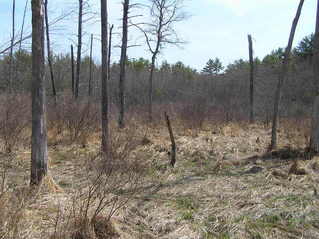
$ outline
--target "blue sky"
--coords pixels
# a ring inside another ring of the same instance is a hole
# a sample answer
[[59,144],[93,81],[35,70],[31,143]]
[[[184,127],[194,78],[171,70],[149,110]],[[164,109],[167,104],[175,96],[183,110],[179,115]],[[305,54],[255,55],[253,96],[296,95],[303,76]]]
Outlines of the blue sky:
[[[298,5],[299,0],[185,0],[185,10],[192,16],[187,20],[178,24],[176,28],[181,38],[188,43],[179,48],[175,47],[166,47],[159,58],[159,62],[166,60],[171,63],[181,61],[190,66],[199,69],[203,67],[209,58],[219,57],[222,61],[226,65],[239,58],[247,59],[248,52],[247,45],[247,33],[252,34],[255,48],[255,55],[261,58],[275,48],[283,47],[287,44],[290,27]],[[78,0],[49,0],[50,18],[51,20],[66,12],[68,17],[62,21],[52,26],[53,49],[57,52],[67,52],[72,40],[75,44],[77,20],[76,13],[69,13],[72,9],[76,10]],[[304,37],[314,31],[316,10],[316,0],[305,0],[304,6],[295,38],[295,44]],[[11,8],[12,0],[0,0],[0,25],[2,32],[0,39],[0,49],[10,39],[11,19]],[[90,33],[94,33],[96,37],[94,55],[98,62],[100,54],[99,37],[100,32],[98,18],[84,26],[85,36],[84,54],[87,54]],[[139,37],[136,31],[132,30],[130,36],[131,44],[142,44],[141,47],[130,48],[128,52],[129,57],[149,57],[141,37]],[[120,32],[121,0],[109,0],[109,8],[110,20],[115,26],[115,32]],[[17,18],[16,29],[20,29],[25,0],[17,0]],[[92,11],[98,12],[99,0],[90,0]],[[30,31],[30,7],[29,5],[27,18],[26,33]],[[115,48],[112,61],[117,61],[119,57],[119,50]],[[121,41],[119,36],[114,39],[115,45]],[[134,14],[138,14],[138,10],[134,10]]]

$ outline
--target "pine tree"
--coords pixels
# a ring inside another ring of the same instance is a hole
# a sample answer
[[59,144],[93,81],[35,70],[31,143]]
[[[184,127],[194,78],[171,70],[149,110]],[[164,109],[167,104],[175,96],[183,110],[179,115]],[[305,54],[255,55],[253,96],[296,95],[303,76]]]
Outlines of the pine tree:
[[209,59],[202,71],[203,74],[214,75],[216,75],[220,73],[224,68],[219,58],[214,58],[216,59]]

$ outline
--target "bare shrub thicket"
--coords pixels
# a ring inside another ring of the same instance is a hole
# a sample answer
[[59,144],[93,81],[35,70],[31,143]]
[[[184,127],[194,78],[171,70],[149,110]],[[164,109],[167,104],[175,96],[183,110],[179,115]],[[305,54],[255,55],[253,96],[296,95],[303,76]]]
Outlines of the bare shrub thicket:
[[180,110],[179,115],[181,119],[184,123],[186,127],[191,128],[202,128],[203,125],[208,115],[208,107],[207,100],[203,97],[195,97],[192,102],[185,103],[182,105]]
[[26,139],[26,130],[30,125],[31,118],[30,109],[30,101],[29,96],[25,95],[19,95],[15,94],[13,95],[2,95],[0,98],[0,136],[5,153],[11,153],[18,144],[24,142]]
[[74,102],[66,107],[65,116],[65,125],[67,128],[68,134],[71,141],[75,141],[85,146],[87,142],[87,138],[91,133],[96,131],[98,126],[98,111],[96,105],[92,104],[88,102],[76,103],[78,102]]
[[49,115],[49,129],[54,132],[55,136],[62,135],[67,136],[70,142],[75,142],[85,147],[89,136],[97,131],[99,122],[98,120],[99,112],[97,104],[91,102],[87,100],[75,101],[70,95],[66,95],[61,97],[58,105],[52,106]]
[[[249,110],[249,67],[239,65],[235,68],[219,75],[204,75],[191,70],[179,63],[156,69],[154,73],[154,92],[153,99],[155,119],[162,119],[163,112],[168,110],[165,105],[173,105],[172,110],[177,117],[185,118],[185,124],[201,126],[203,117],[210,120],[217,118],[226,121],[248,120]],[[68,79],[64,74],[70,71],[69,58],[61,55],[55,59],[55,73],[59,79],[57,83],[58,97],[57,105],[50,104],[48,108],[49,112],[49,128],[51,133],[62,137],[63,133],[67,133],[70,140],[86,137],[77,137],[81,128],[87,128],[90,121],[90,128],[83,131],[92,131],[91,124],[96,116],[95,111],[97,107],[93,100],[99,100],[100,94],[100,68],[97,64],[94,73],[94,82],[92,90],[92,104],[88,107],[86,96],[87,92],[87,80],[84,72],[80,86],[79,102],[75,102],[70,93],[62,93],[70,90]],[[311,111],[312,99],[312,71],[310,62],[295,61],[290,67],[288,77],[283,86],[280,117],[302,118],[307,117]],[[267,63],[256,65],[255,90],[255,108],[256,120],[261,120],[267,124],[272,115],[273,107],[274,89],[277,83],[278,73],[278,66]],[[135,117],[144,121],[148,102],[148,78],[149,74],[147,65],[128,65],[127,69],[126,102],[127,112],[138,112]],[[113,64],[109,84],[110,98],[110,105],[118,109],[118,86],[119,68],[118,64]],[[28,71],[20,72],[23,79],[29,80]],[[20,92],[29,92],[29,87],[23,86]],[[111,113],[110,117],[117,118],[118,114],[115,108],[115,114]],[[5,63],[0,61],[0,68]],[[83,62],[83,69],[88,66]],[[133,115],[127,115],[128,120]],[[200,118],[194,121],[194,116]],[[29,85],[30,81],[24,84]]]
[[146,166],[144,160],[133,155],[134,150],[140,142],[139,138],[136,134],[136,131],[131,128],[112,132],[111,137],[110,152],[106,159],[104,156],[99,155],[88,160],[86,167],[87,173],[87,180],[82,187],[76,187],[70,203],[63,208],[60,209],[53,223],[54,227],[54,231],[51,238],[57,239],[76,238],[98,239],[107,238],[117,238],[117,234],[110,221],[111,217],[122,208],[141,190]]

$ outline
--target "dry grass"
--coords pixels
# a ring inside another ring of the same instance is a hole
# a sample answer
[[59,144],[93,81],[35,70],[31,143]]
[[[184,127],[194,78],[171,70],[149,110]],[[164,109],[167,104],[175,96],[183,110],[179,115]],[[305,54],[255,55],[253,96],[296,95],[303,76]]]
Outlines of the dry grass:
[[[92,134],[86,148],[75,145],[53,145],[49,146],[50,166],[50,175],[38,191],[29,191],[28,185],[30,152],[21,150],[16,152],[9,165],[2,164],[1,169],[6,171],[5,189],[0,198],[0,230],[6,233],[4,238],[73,238],[129,238],[293,238],[319,238],[319,196],[317,192],[319,165],[318,157],[304,162],[303,151],[307,142],[307,125],[288,121],[282,122],[279,134],[280,150],[269,153],[265,153],[270,140],[270,130],[262,125],[235,124],[203,125],[201,130],[196,129],[196,133],[187,133],[183,127],[174,126],[173,120],[173,127],[176,133],[177,155],[176,167],[172,169],[169,165],[169,136],[164,124],[149,129],[133,126],[113,134],[114,157],[141,163],[133,172],[138,172],[140,168],[147,168],[147,175],[143,174],[143,184],[138,184],[138,193],[132,195],[133,199],[125,203],[123,207],[114,213],[111,222],[107,220],[110,207],[106,207],[100,215],[94,218],[94,209],[99,201],[95,201],[85,217],[80,212],[87,199],[84,195],[90,188],[90,179],[94,174],[96,160],[94,157],[99,149],[99,134]],[[108,187],[109,191],[114,190],[105,197],[110,200],[120,197],[124,200],[130,191],[124,184],[130,182],[121,176],[123,180],[114,191],[115,185]],[[297,130],[292,130],[293,124],[297,124]],[[114,175],[123,175],[123,170]],[[3,163],[7,156],[2,154]],[[138,132],[132,135],[131,131]]]

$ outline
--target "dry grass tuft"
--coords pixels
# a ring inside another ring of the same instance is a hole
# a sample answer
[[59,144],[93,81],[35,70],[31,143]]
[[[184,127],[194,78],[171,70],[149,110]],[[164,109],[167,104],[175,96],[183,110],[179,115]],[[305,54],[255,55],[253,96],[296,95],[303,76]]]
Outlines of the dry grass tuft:
[[221,131],[220,129],[222,135],[224,136],[233,137],[239,136],[243,129],[243,126],[245,125],[238,123],[228,123],[230,124],[225,124],[227,125],[222,126]]
[[65,239],[70,237],[73,239],[115,239],[119,237],[119,236],[114,227],[111,221],[104,217],[101,216],[93,218],[91,221],[81,218],[76,218],[72,223],[73,228],[72,228],[70,233],[68,234],[70,235],[64,235],[61,237],[51,237],[51,239]]
[[97,239],[101,239],[110,238],[108,239],[118,238],[119,236],[114,227],[111,221],[106,218],[107,217],[100,216],[99,217],[95,217],[91,222],[92,225]]
[[278,169],[273,169],[275,170],[271,171],[271,174],[275,177],[279,179],[286,179],[288,178],[288,174],[287,173],[283,171]]
[[297,160],[293,162],[290,168],[288,174],[291,175],[289,174],[301,175],[305,175],[309,173],[304,169],[306,168],[302,168],[298,162]]
[[311,159],[307,165],[307,168],[315,173],[319,173],[319,157],[317,156],[315,156],[312,160]]
[[33,227],[32,222],[29,221],[28,212],[27,208],[33,201],[37,195],[37,192],[32,189],[24,187],[22,187],[12,192],[2,192],[0,195],[0,238],[11,239],[32,238],[32,233]]
[[62,193],[64,192],[62,188],[58,185],[55,182],[52,176],[50,175],[46,175],[43,179],[41,183],[40,189],[42,192],[53,193]]

